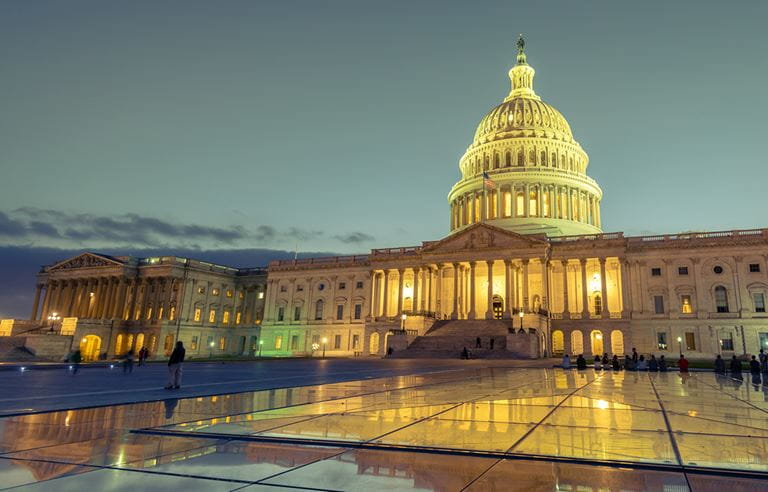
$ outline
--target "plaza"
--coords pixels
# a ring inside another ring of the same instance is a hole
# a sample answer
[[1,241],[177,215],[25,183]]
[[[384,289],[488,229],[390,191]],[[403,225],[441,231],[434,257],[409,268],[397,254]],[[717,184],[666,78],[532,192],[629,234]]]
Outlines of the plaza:
[[[95,380],[127,381],[126,391],[138,402],[92,406],[93,397],[81,396],[79,405],[59,401],[58,410],[21,412],[4,403],[0,425],[0,483],[3,489],[40,490],[161,490],[165,489],[210,490],[655,490],[768,490],[768,386],[737,381],[703,372],[689,374],[565,370],[517,361],[374,361],[368,366],[355,361],[283,361],[266,362],[260,370],[246,363],[238,371],[258,371],[261,385],[234,379],[217,394],[214,387],[183,389],[152,401],[142,380],[130,387],[131,376],[113,375],[103,368],[86,369],[74,377],[60,370],[45,377]],[[308,364],[347,364],[307,373]],[[1,372],[3,382],[30,375]],[[226,385],[225,369],[209,377]],[[304,372],[307,379],[279,379]]]

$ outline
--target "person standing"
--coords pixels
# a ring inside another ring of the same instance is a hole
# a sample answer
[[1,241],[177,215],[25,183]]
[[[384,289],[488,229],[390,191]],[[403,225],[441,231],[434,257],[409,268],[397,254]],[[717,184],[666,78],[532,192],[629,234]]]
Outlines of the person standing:
[[133,366],[133,362],[134,354],[132,349],[125,354],[123,364],[123,374],[127,374],[132,373]]
[[177,341],[176,345],[169,359],[168,365],[169,375],[168,383],[165,387],[165,389],[180,389],[180,387],[182,376],[182,367],[185,356],[185,349],[182,341]]
[[680,358],[678,362],[679,372],[682,373],[688,373],[689,362],[688,361],[684,356],[683,354],[680,354]]
[[667,372],[668,369],[666,360],[664,355],[660,355],[659,361],[658,364],[659,368],[659,372]]
[[752,375],[753,381],[756,377],[759,385],[760,374],[761,372],[761,366],[754,355],[751,356],[750,365],[750,374]]
[[659,367],[658,366],[658,362],[656,358],[655,359],[655,355],[651,354],[650,359],[648,363],[648,367],[649,371],[653,372],[657,372]]
[[637,349],[633,347],[632,350],[632,360],[635,366],[637,365],[638,359],[638,354],[636,350]]
[[760,348],[759,358],[759,362],[763,373],[768,373],[768,354],[765,354],[764,350]]
[[719,375],[723,375],[726,373],[725,364],[724,360],[722,359],[721,355],[718,354],[715,361],[714,366],[714,372]]
[[70,358],[70,360],[72,363],[72,374],[74,375],[78,373],[82,359],[81,351],[79,349],[75,350]]
[[730,363],[731,377],[736,379],[743,380],[742,369],[741,363],[734,354]]

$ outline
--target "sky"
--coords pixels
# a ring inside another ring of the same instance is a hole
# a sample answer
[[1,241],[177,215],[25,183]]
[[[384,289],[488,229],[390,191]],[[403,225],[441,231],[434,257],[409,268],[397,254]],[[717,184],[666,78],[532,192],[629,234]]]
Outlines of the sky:
[[506,1],[230,0],[223,2],[192,0],[3,0],[0,4],[0,254],[0,316],[28,316],[35,274],[41,266],[84,250],[139,256],[163,252],[231,262],[232,266],[261,266],[275,256],[364,253],[372,248],[414,245],[446,236],[448,229],[447,191],[459,178],[458,163],[482,117],[507,94],[518,32],[525,34],[528,62],[536,69],[535,90],[564,115],[591,161],[587,172],[603,187],[602,229],[631,235],[765,227],[764,189],[768,174],[764,141],[768,100],[765,96],[768,2],[752,1]]

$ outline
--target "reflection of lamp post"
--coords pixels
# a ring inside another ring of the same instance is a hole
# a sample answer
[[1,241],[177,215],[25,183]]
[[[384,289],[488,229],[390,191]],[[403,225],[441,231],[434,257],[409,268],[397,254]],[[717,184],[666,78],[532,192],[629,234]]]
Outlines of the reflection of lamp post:
[[47,317],[47,318],[50,323],[50,331],[52,332],[54,331],[55,323],[62,318],[55,312],[52,313],[52,314]]
[[262,352],[263,340],[259,340],[258,345],[259,343],[259,349],[258,354],[260,358],[262,354]]
[[524,315],[524,311],[521,309],[519,313],[519,315],[521,323],[521,330],[524,330],[523,321]]
[[682,339],[679,335],[677,338],[677,339],[679,346],[679,351],[682,356],[682,344],[681,346]]
[[212,352],[215,345],[215,342],[213,341],[212,340],[209,344],[210,349],[210,353],[209,357],[212,358]]
[[323,337],[322,341],[323,345],[323,351],[322,356],[324,359],[326,350],[326,345],[328,340],[326,337]]
[[405,322],[407,318],[407,314],[403,313],[401,316],[401,324],[400,328],[402,332],[403,331],[405,330]]

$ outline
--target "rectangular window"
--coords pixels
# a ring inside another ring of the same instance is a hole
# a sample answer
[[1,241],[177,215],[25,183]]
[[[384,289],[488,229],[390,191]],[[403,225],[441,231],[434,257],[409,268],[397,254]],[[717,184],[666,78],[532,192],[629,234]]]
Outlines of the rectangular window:
[[239,299],[244,299],[244,292],[242,291],[238,291],[238,295]]
[[659,295],[653,297],[654,301],[655,314],[664,314],[664,300],[663,296]]
[[753,264],[749,264],[749,272],[756,273],[760,272],[760,265],[757,263],[751,263]]
[[355,334],[352,338],[352,346],[353,350],[355,350],[359,349],[359,342],[360,340],[359,335]]
[[201,321],[201,308],[195,308],[194,311],[194,321],[198,322]]
[[657,346],[659,350],[667,350],[667,334],[663,332],[658,332],[657,335]]
[[221,350],[225,350],[226,346],[226,339],[225,337],[221,337],[219,341],[219,349]]
[[686,332],[685,334],[685,338],[686,350],[691,351],[696,351],[695,334],[692,332]]
[[302,292],[304,289],[303,285],[297,285],[296,287],[296,291],[298,292]]
[[344,306],[342,305],[337,305],[336,318],[338,320],[342,320],[343,318]]
[[195,351],[198,349],[198,338],[197,336],[193,336],[191,340],[190,346],[190,350]]
[[337,335],[334,336],[334,349],[341,349],[341,344],[342,336],[337,334]]
[[365,284],[361,281],[357,281],[356,284],[356,288],[358,289],[362,289],[364,285]]
[[684,276],[688,275],[688,267],[686,266],[680,266],[682,267],[678,267],[678,273],[680,276]]
[[299,338],[299,336],[297,335],[292,335],[291,340],[291,347],[290,345],[291,350],[298,350]]
[[684,314],[690,314],[692,313],[692,309],[691,296],[689,295],[681,295],[681,312]]
[[503,213],[504,217],[510,217],[512,214],[512,205],[511,192],[508,190],[503,192]]
[[239,325],[241,322],[241,312],[237,310],[235,320],[235,324]]
[[519,217],[523,217],[525,214],[525,200],[524,193],[518,191],[516,194],[516,215]]
[[720,341],[722,350],[727,351],[734,351],[733,344],[733,334],[730,332],[723,333]]
[[755,312],[762,313],[766,313],[765,306],[765,301],[763,293],[753,293],[753,297]]
[[209,318],[208,316],[209,323],[214,323],[216,320],[216,311],[215,309],[211,309],[209,312]]
[[760,347],[767,351],[768,351],[768,333],[762,332],[759,335]]
[[284,319],[284,314],[285,308],[283,307],[279,307],[278,310],[277,321],[283,321]]
[[293,320],[295,321],[299,321],[301,316],[301,307],[299,306],[295,306],[294,309],[294,313]]
[[339,288],[340,290],[344,290],[346,287],[346,283],[344,282],[339,282]]
[[655,268],[651,268],[651,275],[654,276],[661,276],[661,268],[659,267],[653,267]]
[[355,304],[354,309],[354,318],[355,320],[359,320],[361,319],[362,305],[360,304]]
[[208,336],[207,339],[207,347],[211,348],[212,349],[214,345],[213,338],[212,336]]
[[231,290],[227,290],[226,293],[226,297],[231,298],[233,297],[233,291]]
[[211,292],[212,295],[215,296],[219,296],[220,292],[220,289],[216,288],[213,288]]
[[287,286],[283,285],[281,285],[280,288],[280,292],[287,292]]
[[223,324],[229,324],[230,318],[230,312],[226,310],[223,313],[223,318],[222,320]]
[[280,350],[282,347],[282,336],[279,335],[275,337],[275,348],[276,350]]

